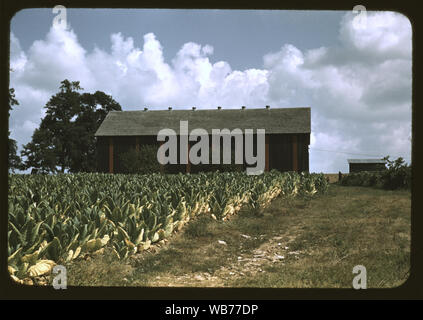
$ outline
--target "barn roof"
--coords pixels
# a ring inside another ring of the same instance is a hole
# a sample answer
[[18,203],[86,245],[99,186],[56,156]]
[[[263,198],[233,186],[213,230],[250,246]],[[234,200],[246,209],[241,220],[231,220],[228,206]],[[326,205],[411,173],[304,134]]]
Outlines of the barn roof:
[[386,162],[386,160],[380,159],[347,159],[348,161],[348,163],[363,163],[367,164],[372,163],[378,163],[385,164]]
[[308,108],[285,108],[239,109],[215,109],[211,110],[207,109],[187,110],[155,110],[133,111],[110,111],[94,135],[99,136],[132,136],[157,135],[160,130],[166,128],[174,129],[177,134],[179,134],[180,120],[188,120],[189,131],[195,128],[202,128],[211,133],[211,129],[222,129],[226,128],[231,130],[237,128],[244,130],[247,129],[265,129],[267,133],[273,134],[282,133],[310,133],[311,127],[311,110]]

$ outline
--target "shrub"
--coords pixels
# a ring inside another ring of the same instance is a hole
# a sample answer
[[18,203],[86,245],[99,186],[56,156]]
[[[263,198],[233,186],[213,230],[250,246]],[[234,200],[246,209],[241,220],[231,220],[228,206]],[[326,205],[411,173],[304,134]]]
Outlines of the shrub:
[[387,170],[381,171],[368,171],[352,173],[342,178],[341,185],[352,186],[372,186],[391,190],[398,189],[411,189],[411,166],[407,165],[401,157],[393,161],[389,161],[389,155],[383,159],[387,161]]
[[382,176],[383,188],[391,190],[401,188],[411,188],[411,167],[404,163],[406,162],[400,157],[394,161],[390,161],[389,156],[384,158],[387,162],[388,171],[383,172]]
[[137,151],[134,147],[127,152],[121,154],[120,157],[121,165],[121,169],[122,173],[135,174],[140,174],[159,173],[161,169],[160,165],[157,159],[157,146],[149,145],[142,145]]

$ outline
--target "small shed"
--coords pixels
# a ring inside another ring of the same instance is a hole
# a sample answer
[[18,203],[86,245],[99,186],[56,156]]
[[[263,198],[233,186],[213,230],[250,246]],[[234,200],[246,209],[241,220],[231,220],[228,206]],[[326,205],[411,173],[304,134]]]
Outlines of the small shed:
[[354,172],[367,171],[378,171],[385,170],[386,168],[386,160],[380,159],[348,159],[349,167],[349,171],[350,173]]
[[[95,134],[97,141],[97,161],[98,171],[102,172],[117,173],[121,172],[121,166],[118,155],[132,148],[138,149],[141,144],[156,145],[158,148],[160,144],[157,140],[157,133],[164,128],[169,128],[178,132],[181,119],[188,121],[190,129],[197,128],[204,128],[210,135],[212,128],[221,129],[226,128],[230,130],[237,128],[242,130],[249,129],[265,129],[265,171],[276,169],[280,171],[309,171],[309,151],[311,120],[311,109],[307,107],[303,108],[271,108],[267,105],[266,108],[254,109],[249,109],[245,107],[234,109],[224,109],[220,107],[213,110],[192,108],[191,110],[150,110],[146,109],[137,111],[110,111]],[[182,170],[186,172],[191,172],[191,164],[188,163]]]

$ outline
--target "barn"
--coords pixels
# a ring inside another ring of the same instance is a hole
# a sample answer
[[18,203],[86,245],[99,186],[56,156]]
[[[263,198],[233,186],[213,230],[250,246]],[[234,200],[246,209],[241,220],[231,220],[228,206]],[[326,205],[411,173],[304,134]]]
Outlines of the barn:
[[[159,146],[161,142],[157,141],[157,135],[160,130],[166,128],[179,132],[180,121],[188,121],[190,130],[197,128],[203,128],[210,134],[212,129],[227,129],[232,130],[237,128],[242,130],[249,129],[265,129],[265,171],[276,169],[280,171],[295,171],[300,172],[309,170],[309,150],[311,126],[311,108],[272,108],[267,106],[263,108],[249,108],[243,107],[236,109],[224,109],[220,107],[213,109],[202,109],[174,110],[170,108],[166,110],[150,110],[146,109],[137,111],[113,111],[109,112],[95,134],[97,142],[97,164],[99,172],[118,173],[123,171],[119,162],[119,154],[126,152],[131,148],[139,148],[143,144],[155,145]],[[181,171],[192,172],[195,166],[188,163],[182,167]]]
[[386,168],[385,163],[386,165],[386,160],[380,159],[347,159],[347,160],[349,164],[349,171],[350,173],[354,172],[367,171],[376,171],[385,170]]

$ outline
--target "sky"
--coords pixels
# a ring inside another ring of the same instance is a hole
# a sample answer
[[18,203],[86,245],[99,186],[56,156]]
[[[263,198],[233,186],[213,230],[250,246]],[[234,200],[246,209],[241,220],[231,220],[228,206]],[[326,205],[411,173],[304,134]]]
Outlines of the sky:
[[130,9],[66,9],[66,28],[54,27],[53,22],[58,13],[46,8],[21,10],[11,20],[10,56],[11,80],[19,105],[14,107],[9,122],[11,137],[17,141],[19,149],[30,140],[45,113],[44,107],[52,95],[58,93],[61,80],[79,81],[84,92],[102,91],[112,96],[126,110],[154,109],[181,108],[213,109],[220,105],[224,108],[263,108],[267,105],[274,107],[311,107],[310,172],[348,172],[347,158],[379,158],[389,155],[393,158],[402,157],[411,162],[411,148],[412,29],[408,18],[396,12],[369,11],[359,15],[351,11],[218,10]]

